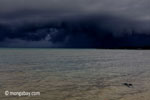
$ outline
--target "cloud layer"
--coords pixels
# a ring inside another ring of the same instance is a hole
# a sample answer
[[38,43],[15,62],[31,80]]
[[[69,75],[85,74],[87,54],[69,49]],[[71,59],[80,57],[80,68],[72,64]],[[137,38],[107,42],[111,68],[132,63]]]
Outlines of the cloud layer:
[[0,3],[0,47],[74,47],[83,48],[81,47],[88,48],[103,48],[138,47],[146,47],[150,46],[150,28],[149,30],[150,24],[150,13],[149,8],[150,0],[144,0],[141,1],[137,0],[1,0]]

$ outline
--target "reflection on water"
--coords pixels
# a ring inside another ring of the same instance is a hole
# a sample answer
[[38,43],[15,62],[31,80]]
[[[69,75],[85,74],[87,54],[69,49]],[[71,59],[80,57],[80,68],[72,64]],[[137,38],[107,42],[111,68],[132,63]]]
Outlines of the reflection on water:
[[[0,49],[0,97],[3,100],[16,100],[17,97],[13,97],[5,96],[4,93],[5,90],[14,91],[37,91],[41,92],[41,96],[29,97],[19,97],[20,100],[121,100],[128,95],[133,94],[141,93],[149,91],[150,87],[146,82],[150,82],[149,75],[150,69],[150,51],[138,50],[110,50],[88,49]],[[121,84],[127,82],[134,84],[134,88],[127,88]]]

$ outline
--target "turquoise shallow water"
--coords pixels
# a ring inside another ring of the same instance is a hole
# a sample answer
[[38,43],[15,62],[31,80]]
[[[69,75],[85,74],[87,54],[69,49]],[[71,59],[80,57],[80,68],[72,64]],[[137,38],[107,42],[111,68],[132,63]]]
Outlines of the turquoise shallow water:
[[30,97],[18,97],[20,100],[77,100],[102,100],[107,97],[107,98],[119,100],[123,95],[118,93],[120,92],[124,93],[126,91],[122,91],[118,90],[119,91],[112,95],[106,92],[104,96],[102,92],[105,88],[119,87],[118,88],[122,89],[122,83],[127,82],[134,83],[136,88],[130,92],[132,93],[142,91],[146,91],[146,86],[141,84],[146,81],[149,76],[150,69],[149,64],[150,66],[150,55],[149,57],[150,51],[148,50],[111,50],[89,49],[22,49],[8,49],[10,48],[4,49],[0,49],[0,97],[3,100],[16,100],[17,97],[10,97],[4,95],[4,91],[8,90],[11,91],[37,91],[41,92],[41,96]]

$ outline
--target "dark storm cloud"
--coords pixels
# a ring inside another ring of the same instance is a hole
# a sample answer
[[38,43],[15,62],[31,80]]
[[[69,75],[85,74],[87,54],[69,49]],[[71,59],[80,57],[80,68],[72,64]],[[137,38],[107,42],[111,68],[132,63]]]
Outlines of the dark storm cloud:
[[145,47],[150,46],[150,40],[149,36],[150,32],[149,26],[150,28],[150,13],[149,8],[150,0],[141,0],[143,1],[137,0],[1,0],[0,3],[0,46],[3,47],[82,47],[106,48],[129,47]]
[[91,14],[96,13],[94,14],[108,13],[122,15],[128,17],[130,17],[140,19],[150,19],[150,6],[149,8],[150,1],[148,0],[0,0],[0,14],[3,18],[6,17],[16,16],[23,16],[21,17],[28,16],[32,17],[39,16],[53,16],[58,17],[64,15],[68,16],[70,15],[87,14]]

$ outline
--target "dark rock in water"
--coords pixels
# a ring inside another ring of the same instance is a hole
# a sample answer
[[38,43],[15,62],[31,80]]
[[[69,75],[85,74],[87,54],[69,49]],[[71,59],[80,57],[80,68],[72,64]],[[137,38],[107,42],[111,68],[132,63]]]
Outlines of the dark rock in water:
[[124,83],[122,84],[130,88],[131,87],[133,87],[133,84],[128,83]]
[[133,84],[128,84],[128,87],[133,87]]

